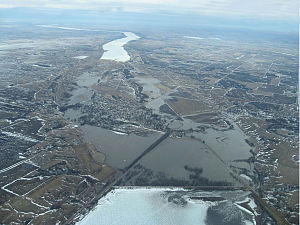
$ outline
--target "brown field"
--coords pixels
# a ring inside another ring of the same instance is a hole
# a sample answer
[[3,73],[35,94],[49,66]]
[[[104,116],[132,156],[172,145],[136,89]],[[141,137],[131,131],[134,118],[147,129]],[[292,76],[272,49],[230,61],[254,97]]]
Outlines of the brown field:
[[[47,213],[34,218],[31,222],[31,224],[55,224],[57,221],[60,215],[59,214],[57,211],[51,211]],[[63,221],[64,218],[59,218]]]
[[218,97],[223,96],[224,96],[227,91],[225,89],[215,88],[211,90],[211,94],[217,97],[220,96]]
[[129,89],[126,91],[122,90],[122,91],[116,88],[117,87],[113,87],[102,85],[94,84],[92,87],[92,89],[98,93],[103,94],[101,95],[112,96],[116,96],[129,99],[129,98],[133,98],[133,96],[130,91]]
[[298,203],[299,205],[299,190],[294,192],[293,192],[292,196],[289,197],[290,201],[289,199],[288,203],[290,207],[295,207]]
[[200,101],[182,98],[177,98],[177,97],[167,101],[168,104],[177,114],[182,115],[188,115],[202,112],[206,112],[211,109],[209,107],[206,103]]
[[[266,122],[256,118],[248,117],[250,118],[242,118],[241,120],[243,124],[251,125],[252,128],[245,131],[246,135],[250,131],[256,129],[260,137],[263,137],[267,139],[272,139],[277,141],[270,144],[270,148],[276,149],[270,157],[272,161],[278,160],[278,168],[276,169],[276,173],[281,175],[280,182],[292,185],[298,185],[299,181],[299,175],[298,166],[292,160],[292,155],[298,154],[298,149],[292,146],[287,142],[283,141],[280,136],[273,133],[266,132],[267,125]],[[280,141],[281,142],[279,145],[275,145]],[[253,143],[259,148],[255,142]]]
[[280,81],[280,78],[274,78],[270,81],[270,85],[273,85],[278,86]]
[[95,177],[101,181],[102,181],[114,175],[115,174],[115,170],[111,167],[106,165],[103,165],[102,170],[98,173],[93,175],[95,176]]
[[[39,168],[42,170],[47,170],[47,169],[52,167],[62,162],[61,160],[51,160],[50,162],[46,163]],[[52,158],[50,154],[49,158]]]
[[274,93],[282,94],[284,93],[283,90],[282,91],[279,87],[272,85],[264,85],[263,87],[259,87],[258,90],[260,91]]
[[253,82],[254,83],[250,82],[237,82],[245,85],[248,86],[246,87],[254,90],[256,89],[263,86],[264,84],[265,83],[261,83]]
[[[23,219],[26,218],[30,219],[34,215],[33,212],[36,213],[41,213],[45,211],[41,209],[41,208],[33,204],[30,200],[26,199],[23,197],[15,197],[11,199],[7,202],[8,203],[3,205],[6,210],[0,210],[0,214],[1,222],[3,222],[3,224],[12,224],[14,223],[11,223],[12,218],[14,220],[17,218]],[[23,213],[18,213],[20,212],[25,212]],[[13,211],[11,207],[13,207]],[[10,210],[12,211],[7,211]]]
[[[20,195],[23,195],[29,192],[33,189],[37,187],[41,182],[42,181],[38,178],[33,178],[35,179],[27,180],[18,180],[11,184],[12,185],[7,186],[7,190],[8,189]],[[47,179],[43,180],[46,181],[46,180]]]
[[13,112],[8,112],[0,110],[0,118],[12,118],[17,116],[17,113]]
[[278,172],[279,170],[281,176],[283,176],[282,181],[283,182],[292,185],[298,185],[299,183],[299,175],[298,166],[292,160],[292,156],[297,154],[299,150],[295,148],[291,148],[286,142],[281,142],[281,143],[278,147],[277,145],[278,150],[274,152],[275,153],[271,156],[278,159]]
[[93,159],[90,147],[88,144],[82,144],[84,145],[75,146],[74,149],[77,157],[80,162],[80,166],[83,167],[88,170],[88,172],[93,174],[94,173],[98,171],[101,171],[102,165],[103,162],[105,158],[104,155],[101,163],[100,162],[96,162],[95,159]]
[[165,92],[167,92],[171,91],[171,88],[166,86],[167,85],[164,85],[161,83],[154,85],[161,90]]
[[258,90],[254,90],[253,93],[257,95],[272,96],[273,96],[273,93],[265,91]]
[[205,77],[205,79],[210,80],[206,83],[210,85],[216,84],[215,83],[216,81],[220,79],[219,78],[211,77]]
[[105,155],[103,153],[97,152],[94,146],[90,144],[85,144],[74,147],[77,157],[81,163],[79,164],[84,167],[85,167],[86,170],[95,177],[99,179],[101,181],[111,176],[115,173],[114,169],[104,164],[105,159]]
[[20,197],[18,198],[14,198],[10,203],[11,206],[18,211],[21,211],[26,213],[35,212],[42,212],[43,210],[39,207],[31,202],[31,201],[24,198],[20,198]]
[[195,122],[200,123],[208,123],[213,124],[218,122],[219,118],[216,113],[215,113],[209,112],[211,113],[205,113],[194,115],[184,117],[192,120]]
[[286,136],[285,137],[289,135],[291,132],[285,129],[278,129],[277,128],[276,133],[282,136]]
[[44,196],[47,191],[54,190],[58,188],[62,185],[62,181],[64,177],[64,176],[60,175],[62,176],[58,176],[52,179],[50,179],[39,188],[28,196],[33,199],[43,205],[48,206],[48,205],[49,204],[40,197]]

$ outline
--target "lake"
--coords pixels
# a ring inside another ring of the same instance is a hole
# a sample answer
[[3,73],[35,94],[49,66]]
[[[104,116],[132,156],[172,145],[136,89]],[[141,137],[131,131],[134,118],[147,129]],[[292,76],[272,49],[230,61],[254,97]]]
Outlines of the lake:
[[126,37],[109,42],[103,45],[104,54],[102,55],[101,59],[118,61],[119,62],[125,62],[130,60],[130,57],[124,47],[122,47],[130,41],[136,40],[140,38],[140,37],[131,32],[123,32],[123,33]]

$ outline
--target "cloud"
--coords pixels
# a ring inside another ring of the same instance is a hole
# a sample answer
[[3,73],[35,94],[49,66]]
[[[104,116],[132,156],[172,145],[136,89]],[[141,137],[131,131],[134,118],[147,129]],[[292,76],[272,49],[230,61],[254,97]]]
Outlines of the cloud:
[[0,8],[27,7],[32,8],[44,8],[67,9],[95,10],[102,11],[116,11],[133,12],[148,13],[159,12],[180,13],[185,14],[189,13],[194,14],[220,16],[234,16],[258,18],[262,17],[265,18],[273,18],[289,20],[290,19],[298,19],[298,0],[1,0]]

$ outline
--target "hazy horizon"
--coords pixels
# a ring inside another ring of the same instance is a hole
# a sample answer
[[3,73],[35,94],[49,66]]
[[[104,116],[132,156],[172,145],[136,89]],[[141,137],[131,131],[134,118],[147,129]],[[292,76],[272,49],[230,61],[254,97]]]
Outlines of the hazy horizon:
[[209,26],[252,29],[255,30],[264,30],[286,32],[298,32],[299,28],[298,21],[298,1],[280,1],[264,2],[256,1],[246,2],[242,1],[208,0],[197,1],[191,0],[185,2],[181,1],[169,0],[164,2],[144,0],[142,1],[131,0],[103,1],[85,1],[77,0],[71,2],[67,0],[61,1],[50,0],[44,1],[29,1],[15,0],[13,1],[3,1],[0,5],[0,24],[14,21],[19,22],[48,23],[93,24],[112,24],[129,25],[134,24],[140,25],[163,26],[180,26],[185,27]]

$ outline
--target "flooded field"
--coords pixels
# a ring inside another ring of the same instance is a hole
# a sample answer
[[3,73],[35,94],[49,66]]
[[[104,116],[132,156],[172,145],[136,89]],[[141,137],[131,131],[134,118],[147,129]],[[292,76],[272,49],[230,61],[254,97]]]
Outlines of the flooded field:
[[[74,105],[79,103],[82,104],[90,104],[92,103],[91,98],[94,92],[93,91],[90,87],[94,84],[98,82],[99,78],[95,73],[89,73],[87,72],[82,74],[77,78],[76,83],[78,86],[71,92],[71,96],[69,102],[70,105]],[[77,120],[78,119],[85,114],[81,113],[81,112],[80,108],[68,108],[65,112],[64,116],[69,119],[73,120]]]
[[96,73],[92,73],[86,72],[84,73],[77,78],[77,82],[78,86],[85,87],[90,87],[94,84],[97,83],[100,78],[98,77]]
[[140,164],[147,168],[151,169],[156,172],[162,172],[173,178],[189,180],[191,171],[185,167],[187,166],[194,169],[201,169],[202,171],[201,176],[206,178],[211,181],[221,181],[234,182],[234,181],[229,172],[221,161],[213,155],[205,145],[199,141],[188,138],[174,139],[176,138],[168,138],[163,142],[155,149],[143,158],[140,162]]
[[126,224],[139,224],[148,225],[152,224],[169,225],[169,224],[176,225],[188,224],[201,225],[210,225],[215,224],[234,225],[245,224],[249,225],[256,224],[254,214],[247,209],[239,205],[243,202],[248,202],[254,209],[256,205],[247,192],[237,190],[235,191],[214,191],[210,192],[202,191],[189,190],[181,188],[155,188],[145,187],[135,188],[137,187],[129,188],[125,187],[114,189],[99,201],[97,206],[77,224],[79,225],[94,224],[109,224],[113,225]]
[[[216,130],[211,128],[204,131],[206,132],[195,133],[194,131],[193,136],[197,139],[199,138],[204,141],[206,146],[211,149],[214,154],[218,155],[227,166],[235,170],[238,174],[245,173],[249,176],[255,178],[255,174],[253,169],[254,167],[253,162],[250,160],[253,156],[251,152],[252,147],[248,145],[245,140],[247,137],[236,125],[234,128],[229,130],[221,131],[223,130]],[[252,182],[252,179],[248,177],[247,180]]]
[[170,98],[168,95],[173,92],[171,92],[166,93],[161,90],[156,86],[158,85],[162,82],[161,81],[155,78],[151,77],[146,77],[136,76],[135,79],[140,84],[143,86],[143,93],[149,96],[150,97],[147,103],[146,102],[146,107],[152,109],[155,113],[160,114],[160,106],[161,106],[166,103],[165,102],[166,99]]
[[242,133],[236,126],[234,129],[225,131],[220,131],[212,129],[206,129],[204,133],[197,134],[201,137],[202,137],[209,146],[213,146],[213,149],[218,152],[218,153],[222,158],[222,159],[226,161],[243,160],[247,159],[252,156],[250,152],[251,147],[244,140],[248,137]]
[[91,98],[93,94],[93,91],[85,87],[81,87],[77,89],[76,88],[73,92],[72,90],[72,95],[70,99],[69,104],[74,105],[78,103],[83,104],[90,104],[91,102]]
[[84,114],[79,110],[81,109],[74,109],[70,108],[66,110],[64,114],[65,118],[75,121],[82,116],[86,115]]
[[155,133],[145,137],[139,136],[132,134],[127,135],[119,132],[118,133],[98,127],[87,125],[85,125],[80,128],[83,130],[85,139],[96,147],[98,151],[103,152],[106,156],[106,162],[107,164],[116,168],[123,168],[127,166],[157,139],[162,135],[158,133]]
[[[175,120],[173,116],[168,116],[160,111],[160,107],[168,102],[166,101],[171,98],[171,94],[176,92],[176,88],[166,93],[156,86],[161,82],[157,79],[152,77],[144,77],[136,76],[135,78],[143,87],[143,93],[147,94],[149,98],[145,106],[151,109],[156,113],[164,117],[169,123],[169,128],[176,130],[190,131],[190,129],[197,130],[186,134],[187,137],[179,139],[169,138],[162,143],[153,151],[144,157],[139,163],[144,167],[150,169],[156,172],[162,172],[177,179],[189,179],[190,171],[185,170],[184,166],[189,166],[203,169],[201,176],[213,181],[227,181],[231,183],[236,183],[230,174],[230,170],[226,168],[234,169],[238,174],[245,173],[250,176],[254,177],[253,170],[253,163],[248,161],[253,156],[250,151],[251,147],[246,142],[247,137],[232,120],[231,122],[232,128],[209,127],[204,123],[199,123],[184,117]],[[203,131],[199,132],[199,127],[206,127]],[[251,181],[251,178],[246,179]],[[190,138],[192,136],[195,138]]]

